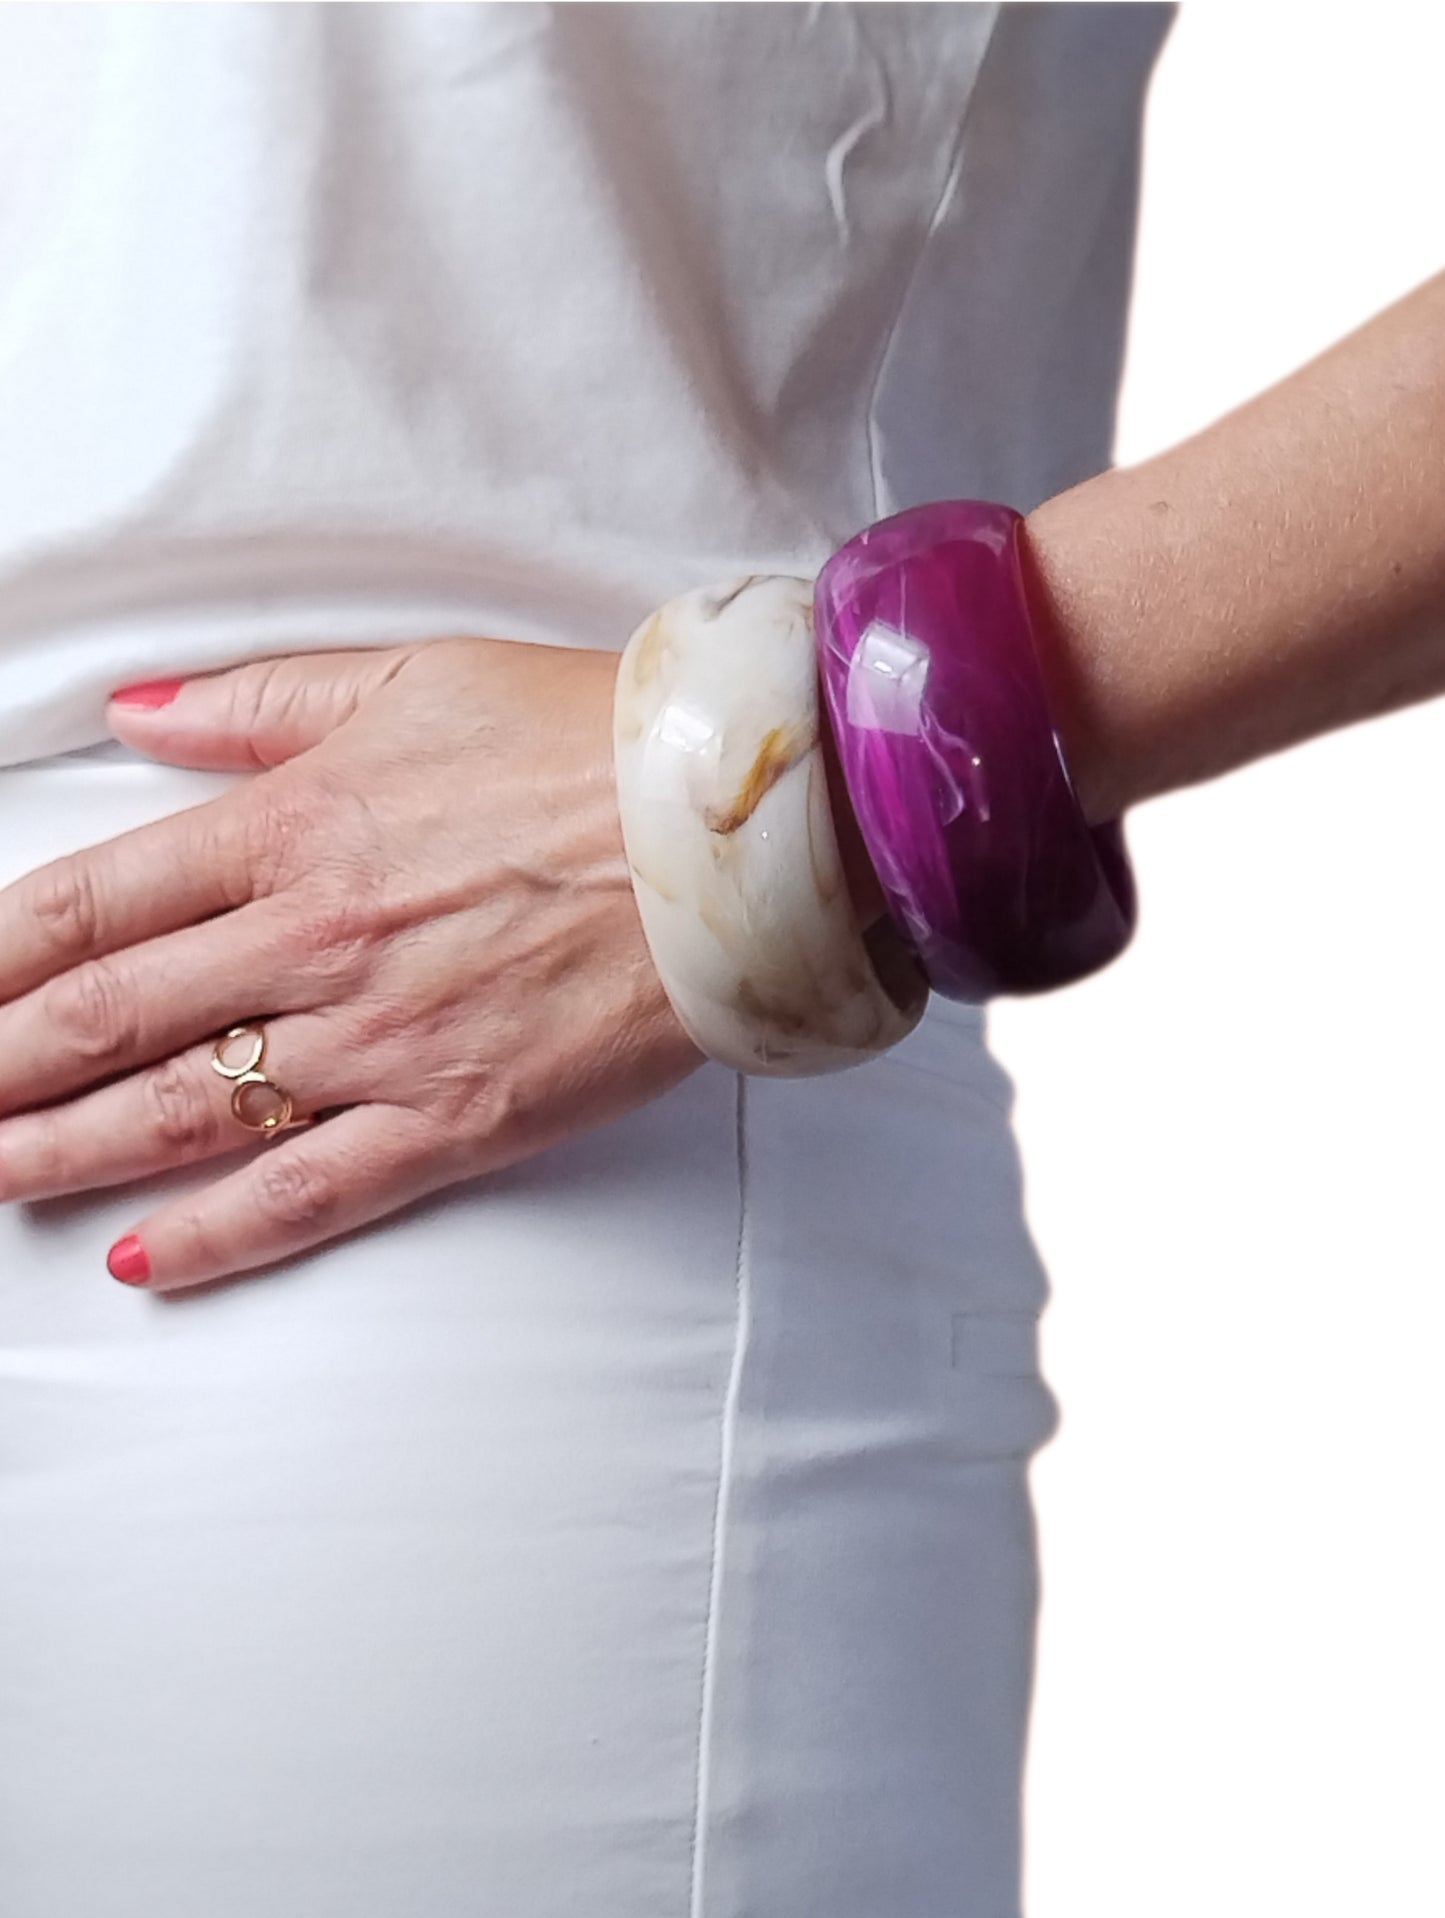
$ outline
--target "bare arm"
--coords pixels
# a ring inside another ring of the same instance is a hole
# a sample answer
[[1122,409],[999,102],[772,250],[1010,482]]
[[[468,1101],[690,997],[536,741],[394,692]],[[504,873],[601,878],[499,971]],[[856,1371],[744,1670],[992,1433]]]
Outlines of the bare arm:
[[1140,465],[1105,473],[1043,504],[1029,518],[1030,543],[1056,620],[1058,651],[1047,663],[1058,733],[1088,816],[1100,821],[1143,799],[1211,777],[1320,733],[1445,692],[1445,276],[1441,274],[1279,384],[1178,446]]

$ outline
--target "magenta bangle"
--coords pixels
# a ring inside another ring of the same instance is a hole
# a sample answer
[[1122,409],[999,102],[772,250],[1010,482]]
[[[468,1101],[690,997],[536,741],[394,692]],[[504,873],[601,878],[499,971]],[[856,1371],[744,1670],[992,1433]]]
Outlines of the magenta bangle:
[[1135,888],[1119,821],[1090,828],[1074,792],[1051,719],[1034,635],[1039,616],[1025,589],[1022,516],[1003,504],[955,500],[910,509],[861,531],[827,561],[816,583],[815,612],[822,683],[848,793],[894,920],[938,992],[970,1002],[1058,987],[1103,967],[1127,945],[1137,916]]

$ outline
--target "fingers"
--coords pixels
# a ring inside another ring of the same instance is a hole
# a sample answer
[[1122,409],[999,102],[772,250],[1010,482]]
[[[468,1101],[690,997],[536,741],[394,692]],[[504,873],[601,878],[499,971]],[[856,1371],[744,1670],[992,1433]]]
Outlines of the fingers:
[[[0,891],[0,1003],[83,963],[242,905],[272,890],[309,826],[312,800],[298,774],[285,783],[233,792],[44,866]],[[401,669],[414,647],[264,660],[228,673],[131,689],[111,701],[110,715],[116,736],[158,758],[198,767],[252,771],[277,764],[315,746]]]
[[[258,1143],[255,1126],[278,1102],[265,1088],[243,1087],[212,1069],[212,1044],[206,1042],[59,1106],[21,1114],[0,1123],[0,1200],[32,1200],[123,1184]],[[265,1075],[292,1099],[296,1117],[307,1118],[326,1108],[349,1104],[366,1094],[331,1018],[304,1014],[266,1023]],[[237,1119],[232,1099],[239,1099],[248,1125]]]
[[224,921],[195,927],[80,965],[0,1009],[0,1116],[53,1100],[131,1068],[166,1057],[245,1017],[310,1009],[336,991],[336,958],[325,963],[306,951],[289,951],[290,918],[279,903],[266,901],[227,916]]
[[363,1226],[438,1187],[456,1173],[440,1168],[433,1125],[406,1108],[363,1104],[260,1150],[246,1165],[194,1195],[153,1212],[111,1250],[112,1275],[157,1291],[170,1291],[270,1265]]
[[188,767],[222,770],[269,769],[314,747],[350,718],[362,701],[390,680],[412,648],[303,654],[254,662],[225,672],[126,688],[111,697],[107,720],[115,737],[156,759]]
[[0,891],[0,1001],[12,999],[54,976],[97,957],[242,905],[256,893],[251,844],[240,795],[229,794],[37,869]]

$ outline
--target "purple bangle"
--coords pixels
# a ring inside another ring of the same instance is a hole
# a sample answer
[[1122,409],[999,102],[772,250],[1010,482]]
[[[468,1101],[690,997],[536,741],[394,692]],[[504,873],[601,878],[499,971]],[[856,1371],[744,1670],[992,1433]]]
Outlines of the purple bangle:
[[910,509],[862,530],[827,561],[816,582],[815,607],[821,676],[841,765],[858,822],[894,919],[938,992],[971,1003],[1060,986],[1097,970],[1117,956],[1131,937],[1136,917],[1135,887],[1119,821],[1090,828],[1073,789],[1052,722],[1034,636],[1039,615],[1025,587],[1022,515],[1000,504],[954,500]]

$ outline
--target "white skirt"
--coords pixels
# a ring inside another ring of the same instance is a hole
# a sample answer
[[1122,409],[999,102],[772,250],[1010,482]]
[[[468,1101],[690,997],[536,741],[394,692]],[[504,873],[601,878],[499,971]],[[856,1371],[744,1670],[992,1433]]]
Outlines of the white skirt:
[[[1026,1461],[1053,1426],[1035,1355],[1045,1278],[1024,1227],[1007,1078],[986,1052],[981,1015],[939,1002],[902,1048],[864,1069],[820,1080],[770,1084],[708,1066],[651,1108],[270,1275],[164,1299],[110,1281],[104,1251],[155,1199],[145,1188],[0,1210],[0,1907],[9,1918],[761,1918],[1012,1918],[1018,1908],[1020,1781],[1037,1595]],[[0,772],[0,879],[210,794],[220,782],[100,750]]]

